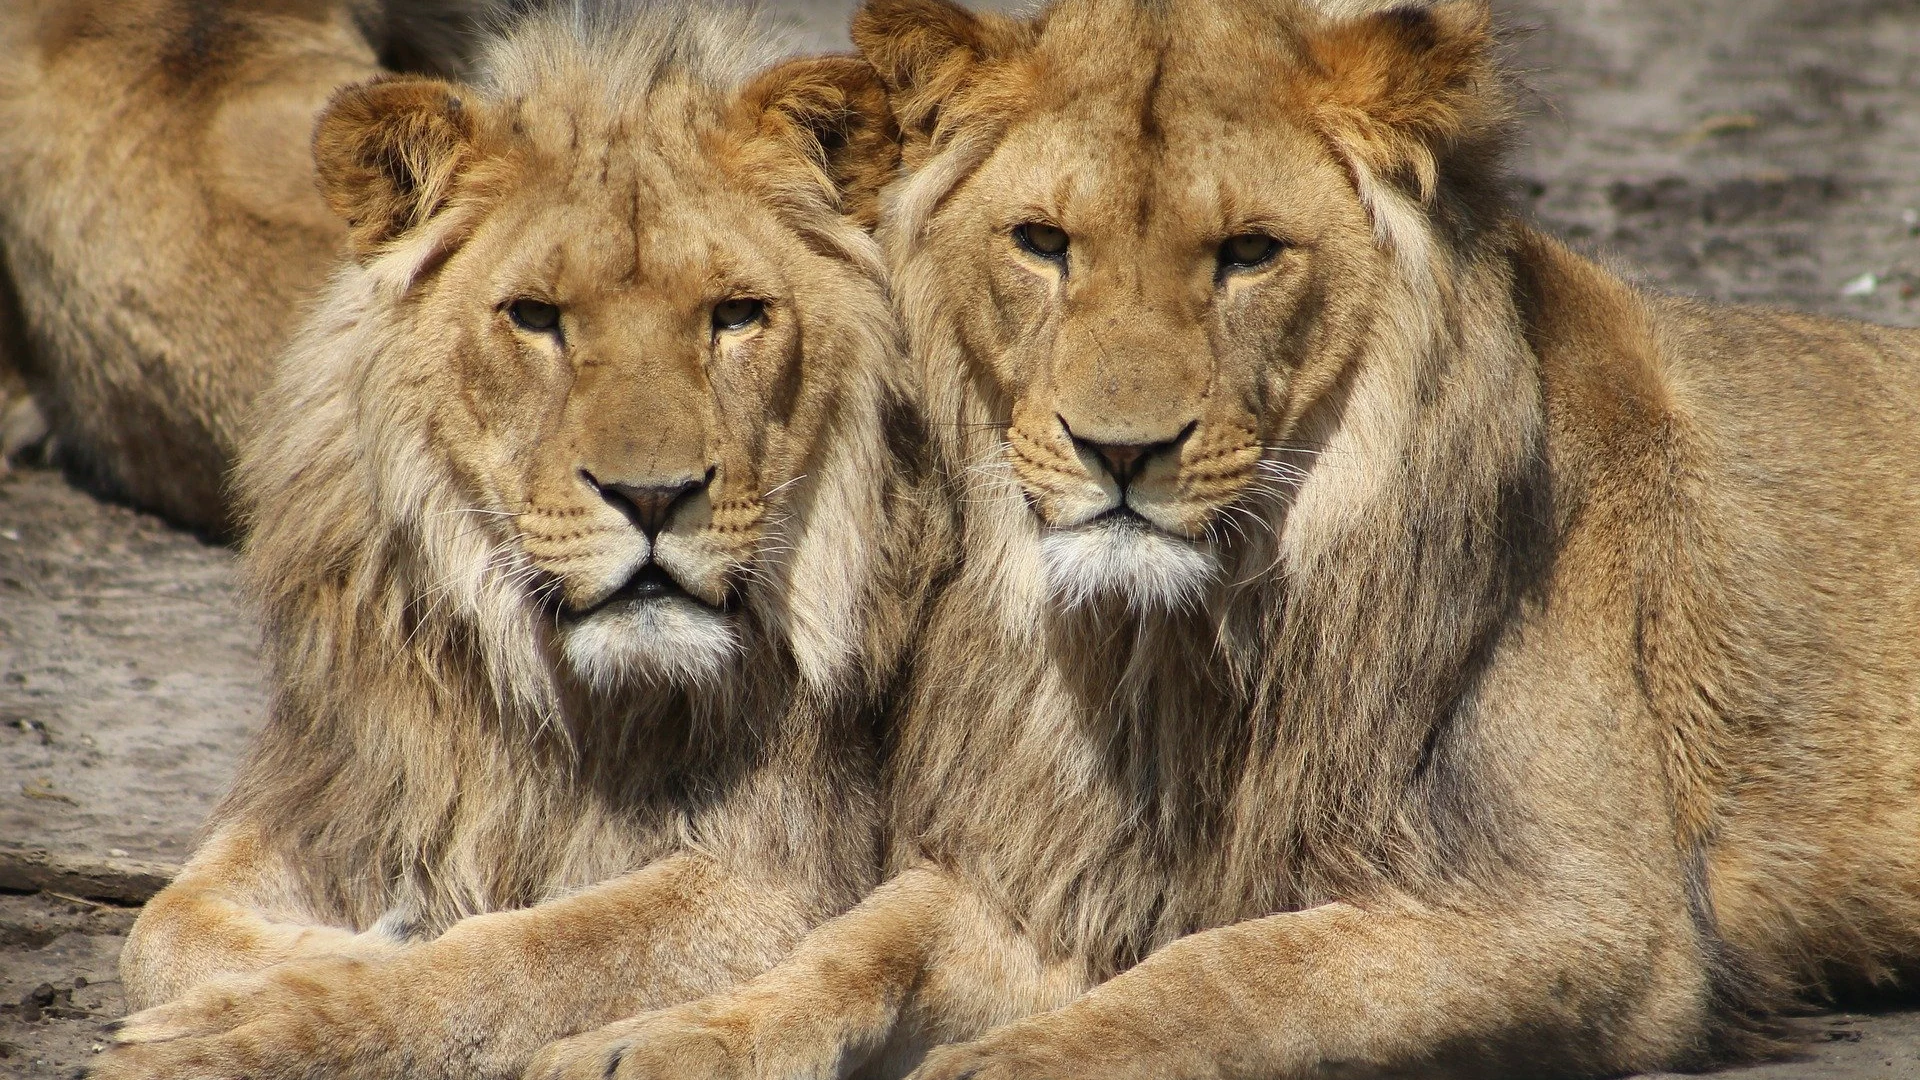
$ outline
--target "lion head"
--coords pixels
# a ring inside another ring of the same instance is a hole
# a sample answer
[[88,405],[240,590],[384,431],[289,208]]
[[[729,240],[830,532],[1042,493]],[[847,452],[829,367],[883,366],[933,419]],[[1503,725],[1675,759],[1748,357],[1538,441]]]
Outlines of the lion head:
[[1355,461],[1346,442],[1391,440],[1395,417],[1361,415],[1378,401],[1355,392],[1363,360],[1385,347],[1421,348],[1407,313],[1430,307],[1437,230],[1464,230],[1486,155],[1476,151],[1502,127],[1482,4],[1451,2],[1356,15],[1304,0],[1226,0],[1173,6],[1117,0],[1064,0],[1029,22],[969,13],[942,0],[874,0],[855,21],[855,40],[887,80],[912,175],[896,193],[886,228],[917,341],[948,344],[956,355],[928,362],[933,408],[972,441],[958,455],[976,464],[977,503],[1021,504],[1031,513],[1048,593],[1070,605],[1110,596],[1151,611],[1190,606],[1293,558],[1280,523],[1316,465]]
[[272,571],[263,591],[310,616],[311,605],[280,577],[289,563],[322,566],[397,590],[397,642],[442,624],[477,640],[499,679],[518,690],[543,684],[546,668],[589,687],[725,685],[761,647],[792,657],[804,675],[822,681],[848,669],[863,617],[863,531],[877,526],[888,463],[881,427],[899,393],[895,338],[874,248],[863,227],[892,146],[878,84],[866,64],[846,57],[794,61],[753,76],[766,61],[738,43],[760,40],[724,18],[624,21],[619,7],[562,6],[555,25],[511,34],[482,58],[471,86],[411,77],[382,78],[339,92],[319,121],[314,142],[322,193],[349,225],[353,257],[284,363],[242,479],[253,522],[252,561]]

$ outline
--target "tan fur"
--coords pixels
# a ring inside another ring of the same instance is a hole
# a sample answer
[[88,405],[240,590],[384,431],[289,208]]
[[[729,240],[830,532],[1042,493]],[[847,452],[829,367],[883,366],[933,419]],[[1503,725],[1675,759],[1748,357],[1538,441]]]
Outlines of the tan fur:
[[67,463],[107,490],[194,528],[225,533],[232,523],[223,483],[270,365],[339,251],[343,231],[316,194],[308,140],[314,118],[334,89],[378,73],[381,58],[444,68],[458,62],[459,27],[488,6],[481,0],[10,0],[0,12],[0,290],[18,295],[18,347],[1,346],[0,409],[22,398],[18,381],[24,375]]
[[[793,61],[757,75],[763,40],[744,18],[603,2],[604,20],[566,6],[526,23],[488,53],[472,85],[393,77],[343,90],[322,117],[315,145],[327,198],[353,223],[354,253],[282,361],[239,475],[250,528],[243,562],[264,616],[274,698],[267,726],[189,866],[140,916],[121,961],[132,1016],[98,1077],[508,1077],[545,1041],[719,988],[773,964],[809,928],[857,900],[880,872],[872,728],[918,612],[928,471],[873,243],[830,182],[849,147],[879,154],[842,100],[879,101],[870,67],[850,57]],[[764,301],[764,319],[732,330],[714,324],[715,309],[742,295]],[[533,296],[559,308],[551,331],[515,323],[515,302]],[[663,570],[684,593],[648,602],[621,591]],[[649,519],[647,487],[687,480],[691,487]]]
[[[1523,224],[1496,183],[1507,108],[1479,0],[1394,7],[1284,0],[1062,0],[1023,26],[970,16],[938,0],[870,0],[853,29],[893,91],[911,171],[887,194],[882,229],[942,468],[962,510],[961,552],[923,638],[890,769],[893,879],[766,974],[729,991],[558,1044],[530,1077],[720,1078],[914,1074],[919,1080],[1209,1077],[1601,1075],[1699,1065],[1769,1047],[1769,1014],[1838,983],[1883,983],[1920,954],[1920,463],[1906,450],[1920,426],[1920,335],[1804,316],[1713,307],[1638,292]],[[1234,268],[1215,259],[1222,242],[1251,232],[1285,240],[1272,262]],[[1013,229],[1038,220],[1070,238],[1064,265],[1021,248]],[[1123,493],[1104,456],[1139,465]],[[1123,502],[1143,521],[1105,521]]]

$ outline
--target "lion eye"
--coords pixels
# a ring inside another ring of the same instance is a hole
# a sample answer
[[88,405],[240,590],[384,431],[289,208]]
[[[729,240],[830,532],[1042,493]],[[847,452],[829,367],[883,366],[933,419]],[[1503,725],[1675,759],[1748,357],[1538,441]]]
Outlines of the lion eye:
[[512,302],[508,307],[508,313],[515,324],[524,329],[539,332],[552,331],[558,324],[560,312],[556,305],[536,300],[523,298]]
[[1039,257],[1051,260],[1064,259],[1069,246],[1069,237],[1065,231],[1055,226],[1036,222],[1030,222],[1018,226],[1011,232],[1015,242],[1026,251]]
[[1222,269],[1244,269],[1259,266],[1271,260],[1278,253],[1281,243],[1273,237],[1262,234],[1243,234],[1229,238],[1221,244],[1217,257]]
[[717,330],[739,330],[761,320],[764,314],[764,304],[761,300],[748,298],[733,298],[715,305],[712,312],[712,325]]

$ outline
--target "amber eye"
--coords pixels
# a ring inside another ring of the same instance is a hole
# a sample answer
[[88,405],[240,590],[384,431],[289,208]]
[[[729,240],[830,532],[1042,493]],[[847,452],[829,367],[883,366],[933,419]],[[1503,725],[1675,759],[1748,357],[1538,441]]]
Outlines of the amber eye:
[[715,305],[712,314],[712,325],[717,330],[738,330],[760,321],[764,314],[764,304],[761,300],[748,298],[733,298]]
[[1282,245],[1275,238],[1262,234],[1250,233],[1231,237],[1222,243],[1217,254],[1218,263],[1222,270],[1235,270],[1252,268],[1268,263],[1279,251]]
[[557,327],[560,315],[559,308],[552,304],[536,300],[523,298],[512,302],[508,307],[508,313],[515,324],[523,329],[539,332],[547,332]]
[[1015,242],[1026,251],[1039,257],[1052,260],[1064,259],[1069,246],[1069,238],[1065,231],[1055,226],[1036,222],[1030,222],[1015,227],[1012,232]]

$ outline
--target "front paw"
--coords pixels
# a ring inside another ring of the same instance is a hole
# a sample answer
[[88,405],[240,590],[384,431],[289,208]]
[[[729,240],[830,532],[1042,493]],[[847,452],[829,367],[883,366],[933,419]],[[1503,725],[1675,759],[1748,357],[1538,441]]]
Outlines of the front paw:
[[330,1019],[352,1015],[364,1005],[371,1005],[372,963],[354,958],[328,957],[288,962],[260,972],[217,979],[197,987],[173,1001],[136,1013],[113,1025],[119,1044],[144,1044],[220,1034],[257,1022],[283,1023],[297,1018]]
[[294,962],[259,973],[222,979],[197,987],[179,999],[130,1016],[114,1026],[116,1043],[96,1061],[90,1075],[97,1080],[130,1080],[164,1077],[186,1080],[230,1080],[304,1076],[329,1071],[333,1061],[366,1059],[383,1014],[378,995],[367,984],[367,962],[348,959]]
[[974,1042],[935,1048],[908,1080],[1052,1080],[1053,1073],[1027,1055],[989,1047]]
[[627,1044],[616,1031],[624,1025],[615,1024],[552,1043],[536,1053],[523,1072],[521,1080],[600,1080],[614,1073]]
[[975,1041],[935,1048],[908,1080],[1144,1080],[1169,1075],[1153,1066],[1150,1053],[1132,1054],[1112,1040],[1084,1044],[1061,1026],[1040,1019],[1003,1027]]
[[237,1080],[253,1077],[266,1078],[298,1075],[283,1063],[277,1066],[260,1055],[261,1048],[233,1038],[216,1036],[211,1038],[190,1038],[150,1044],[122,1044],[113,1046],[97,1057],[83,1075],[86,1080]]
[[523,1080],[746,1080],[753,1075],[751,1059],[743,1044],[727,1026],[715,1022],[711,1014],[697,1003],[650,1013],[551,1044],[540,1052],[523,1074]]

